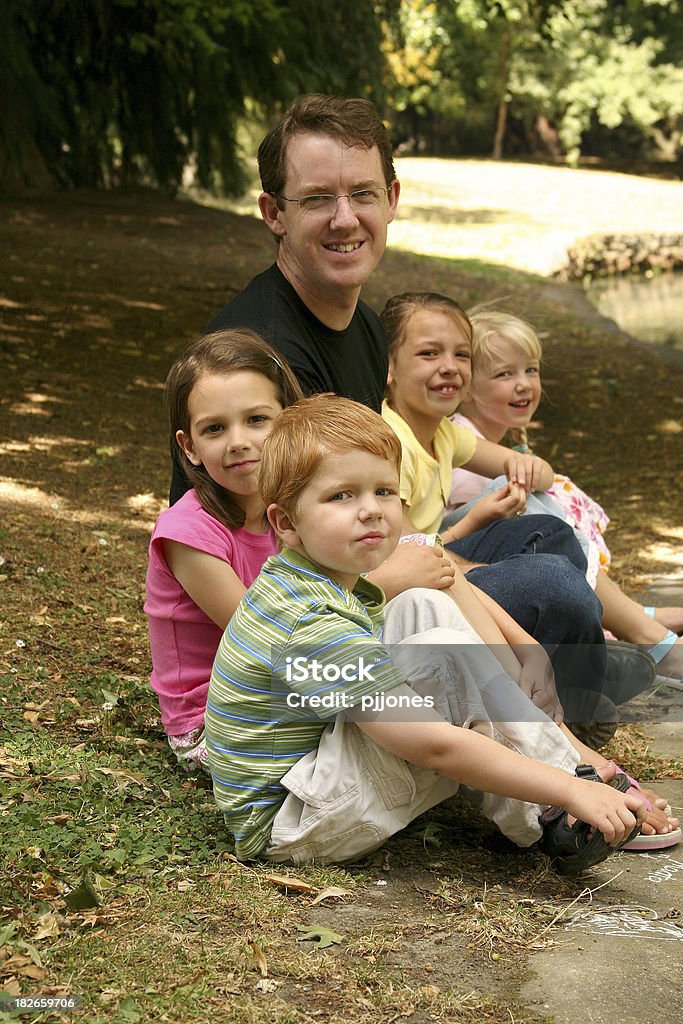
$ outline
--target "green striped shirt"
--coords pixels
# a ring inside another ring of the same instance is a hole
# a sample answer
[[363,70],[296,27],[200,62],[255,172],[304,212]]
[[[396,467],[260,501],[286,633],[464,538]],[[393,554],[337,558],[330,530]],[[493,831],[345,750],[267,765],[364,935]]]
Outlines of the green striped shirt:
[[273,820],[287,793],[280,780],[299,759],[317,747],[326,723],[340,712],[375,694],[389,690],[405,681],[380,643],[385,601],[382,590],[361,577],[352,593],[333,581],[300,554],[288,549],[268,560],[228,624],[216,656],[208,695],[205,724],[206,742],[216,798],[236,843],[236,855],[242,859],[254,858],[268,843]]

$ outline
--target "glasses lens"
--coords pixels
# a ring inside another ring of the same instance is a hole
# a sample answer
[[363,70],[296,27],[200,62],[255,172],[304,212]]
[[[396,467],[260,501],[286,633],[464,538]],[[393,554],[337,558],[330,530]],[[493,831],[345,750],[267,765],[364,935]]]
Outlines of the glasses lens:
[[339,199],[347,199],[352,208],[356,211],[378,206],[382,201],[388,190],[376,187],[353,191],[350,195],[314,194],[301,197],[298,201],[301,210],[310,213],[318,213],[333,216]]
[[370,188],[354,191],[349,197],[352,207],[359,209],[375,206],[380,204],[384,195],[386,194],[384,190],[379,188]]
[[335,209],[337,197],[331,194],[313,194],[299,198],[299,206],[302,211],[314,213],[332,213]]

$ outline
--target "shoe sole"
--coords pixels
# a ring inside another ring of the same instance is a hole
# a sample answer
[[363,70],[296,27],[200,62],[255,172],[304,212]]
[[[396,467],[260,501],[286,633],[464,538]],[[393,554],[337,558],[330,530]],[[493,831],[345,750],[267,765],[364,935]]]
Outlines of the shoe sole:
[[620,849],[629,852],[645,852],[651,850],[657,850],[670,848],[679,844],[683,835],[680,828],[666,834],[661,834],[645,835],[641,834],[631,841],[627,841]]

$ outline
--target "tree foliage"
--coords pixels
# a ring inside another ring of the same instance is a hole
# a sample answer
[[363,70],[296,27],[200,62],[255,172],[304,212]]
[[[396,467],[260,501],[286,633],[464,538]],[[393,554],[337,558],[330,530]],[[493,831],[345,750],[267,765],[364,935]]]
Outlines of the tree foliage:
[[387,29],[390,65],[394,74],[393,97],[404,134],[419,146],[422,141],[432,151],[482,151],[483,141],[495,157],[516,144],[528,150],[536,141],[563,151],[569,161],[577,160],[587,135],[600,127],[609,131],[629,127],[644,141],[653,139],[661,149],[674,156],[680,144],[683,109],[683,38],[679,0],[426,0],[403,0],[398,17]]
[[0,167],[0,182],[34,183],[37,166],[59,184],[102,187],[144,182],[174,189],[190,166],[199,185],[218,191],[235,191],[241,183],[236,130],[246,110],[266,114],[302,91],[314,90],[358,94],[381,99],[383,65],[379,12],[393,5],[342,5],[329,0],[5,0],[0,32],[0,126],[6,163]]
[[336,0],[6,0],[0,7],[0,188],[43,185],[108,187],[142,183],[173,190],[188,179],[217,193],[238,191],[242,183],[238,130],[246,117],[264,127],[297,93],[314,90],[369,97],[385,107],[398,141],[414,149],[446,154],[492,152],[495,157],[539,149],[575,162],[582,151],[603,152],[616,141],[631,154],[654,150],[673,159],[679,154],[683,129],[683,0],[374,0],[361,4]]

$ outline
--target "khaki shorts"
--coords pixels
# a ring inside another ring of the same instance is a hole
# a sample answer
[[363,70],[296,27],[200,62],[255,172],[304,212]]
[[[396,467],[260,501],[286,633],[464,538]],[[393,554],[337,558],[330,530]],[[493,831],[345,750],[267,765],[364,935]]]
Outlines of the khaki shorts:
[[[324,731],[318,748],[301,759],[280,781],[289,792],[273,823],[270,841],[262,856],[275,862],[341,862],[367,855],[425,811],[458,792],[459,784],[437,773],[409,763],[378,746],[353,723],[340,716]],[[385,642],[392,643],[410,627],[426,627],[400,640],[400,651],[392,651],[411,688],[420,695],[432,694],[437,710],[451,723],[480,730],[504,745],[573,774],[580,757],[557,726],[525,697],[464,619],[451,599],[436,591],[419,589],[407,592],[388,604]],[[478,795],[481,811],[518,845],[529,846],[540,837],[539,814],[543,807],[483,792]]]

